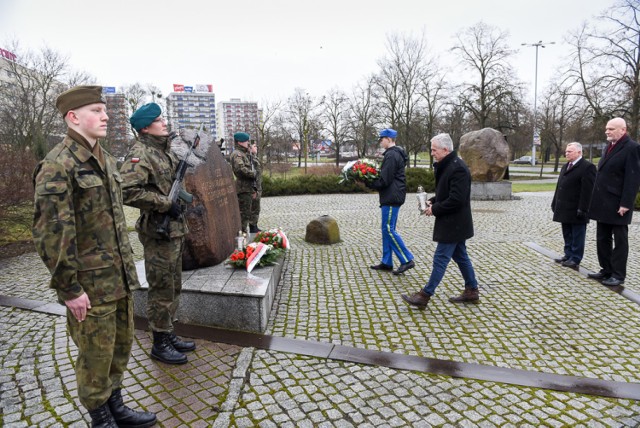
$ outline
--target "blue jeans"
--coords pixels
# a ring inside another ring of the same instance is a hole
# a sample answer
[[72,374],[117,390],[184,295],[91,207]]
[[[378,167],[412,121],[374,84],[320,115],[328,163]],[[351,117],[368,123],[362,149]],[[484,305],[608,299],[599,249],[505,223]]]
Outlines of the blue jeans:
[[447,266],[452,258],[457,264],[464,279],[466,289],[477,289],[478,287],[473,266],[467,253],[465,241],[454,243],[438,243],[436,249],[433,260],[433,268],[428,283],[424,288],[424,292],[429,295],[433,295],[437,286],[439,285],[445,273]]
[[580,264],[584,254],[587,224],[574,224],[562,223],[562,230],[564,241],[564,254],[568,260],[573,261],[578,264]]
[[386,265],[393,266],[393,260],[392,255],[395,254],[402,264],[407,263],[415,258],[406,247],[401,237],[396,231],[396,225],[400,206],[381,206],[382,217],[381,228],[382,233],[383,253],[381,263]]

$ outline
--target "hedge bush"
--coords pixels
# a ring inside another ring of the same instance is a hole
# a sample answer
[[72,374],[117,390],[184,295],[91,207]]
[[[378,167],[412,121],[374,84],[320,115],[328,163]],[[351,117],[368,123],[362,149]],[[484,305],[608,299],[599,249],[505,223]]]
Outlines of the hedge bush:
[[425,191],[429,193],[435,193],[435,177],[433,173],[433,170],[424,168],[407,168],[405,172],[407,180],[407,191],[411,193],[416,193],[419,185],[422,185]]
[[[305,194],[357,193],[366,193],[373,192],[361,183],[348,182],[339,185],[340,175],[305,175],[286,178],[275,178],[264,174],[262,184],[263,196],[285,196]],[[422,185],[426,192],[434,192],[435,188],[435,180],[432,171],[424,168],[406,168],[407,186],[407,191],[412,193],[417,191],[418,185]]]

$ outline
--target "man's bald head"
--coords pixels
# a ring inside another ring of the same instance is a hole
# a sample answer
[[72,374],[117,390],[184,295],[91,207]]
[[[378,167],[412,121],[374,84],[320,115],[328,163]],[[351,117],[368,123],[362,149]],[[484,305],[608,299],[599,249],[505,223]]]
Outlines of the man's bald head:
[[608,142],[615,143],[621,139],[626,133],[627,129],[626,123],[624,119],[618,117],[612,119],[607,123],[605,133],[607,137]]

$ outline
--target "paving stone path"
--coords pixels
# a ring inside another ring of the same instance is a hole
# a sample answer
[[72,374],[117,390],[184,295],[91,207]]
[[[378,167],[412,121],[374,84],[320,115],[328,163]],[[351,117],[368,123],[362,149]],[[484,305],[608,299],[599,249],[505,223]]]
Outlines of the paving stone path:
[[[453,305],[446,300],[464,286],[454,263],[425,311],[409,308],[400,298],[400,294],[415,291],[427,281],[435,245],[431,240],[433,219],[418,216],[413,194],[400,212],[398,229],[416,258],[416,268],[399,277],[369,269],[380,257],[380,225],[377,195],[334,195],[264,198],[260,227],[280,227],[286,230],[293,246],[285,261],[284,273],[266,334],[270,335],[452,361],[636,384],[640,389],[640,306],[581,274],[558,265],[529,243],[560,254],[563,248],[560,225],[551,221],[551,193],[521,193],[519,201],[473,202],[476,236],[467,243],[481,286],[482,303],[475,305]],[[160,426],[269,427],[561,427],[640,427],[640,402],[520,386],[508,383],[483,381],[395,369],[197,340],[198,349],[186,366],[170,367],[149,359],[150,333],[137,330],[134,351],[125,383],[125,400],[133,406],[157,412]],[[76,349],[67,336],[64,317],[0,305],[0,426],[87,426],[88,417],[77,402],[73,362]],[[55,294],[47,288],[48,274],[37,256],[33,254],[0,261],[0,295],[55,303]],[[343,242],[332,246],[316,246],[304,242],[306,223],[325,213],[337,219]],[[640,294],[640,219],[637,215],[629,230],[631,251],[625,288]],[[584,268],[598,269],[595,247],[595,224],[589,224]],[[134,232],[131,236],[138,260],[143,254]],[[136,213],[131,209],[128,223],[133,224]]]

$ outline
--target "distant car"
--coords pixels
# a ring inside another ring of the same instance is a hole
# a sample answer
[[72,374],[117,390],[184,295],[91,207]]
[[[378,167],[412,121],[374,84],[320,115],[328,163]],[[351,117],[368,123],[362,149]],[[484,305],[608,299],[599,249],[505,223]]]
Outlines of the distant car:
[[523,156],[513,161],[514,164],[531,164],[532,157],[530,156]]

